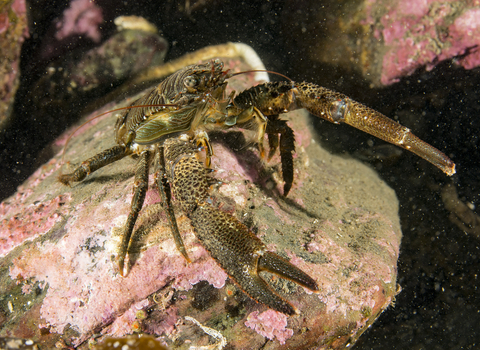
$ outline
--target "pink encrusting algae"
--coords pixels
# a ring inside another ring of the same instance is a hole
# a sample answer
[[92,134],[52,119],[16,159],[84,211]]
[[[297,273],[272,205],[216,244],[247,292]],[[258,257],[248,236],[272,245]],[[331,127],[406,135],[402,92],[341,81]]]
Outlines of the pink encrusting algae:
[[[181,276],[173,288],[189,289],[200,280],[207,280],[218,288],[222,287],[226,278],[225,274],[208,256],[204,249],[198,246],[188,251],[194,263],[187,264],[184,258],[177,253],[172,239],[166,240],[163,244],[147,249],[135,263],[125,279],[116,273],[115,266],[110,257],[115,251],[108,251],[108,240],[112,239],[110,233],[117,222],[115,211],[108,210],[106,206],[99,206],[96,211],[83,210],[83,215],[78,215],[71,225],[67,224],[65,228],[70,234],[58,243],[47,243],[30,248],[20,257],[14,259],[10,272],[11,278],[34,279],[48,283],[49,288],[41,309],[42,318],[46,320],[48,326],[53,330],[61,333],[68,324],[82,334],[98,326],[123,314],[133,303],[137,303],[164,286],[175,273]],[[129,205],[122,199],[113,205],[116,208]],[[116,335],[123,336],[117,328]],[[188,244],[194,237],[189,237]]]
[[[3,219],[1,223],[0,240],[0,257],[5,255],[17,246],[28,240],[32,240],[36,238],[40,235],[48,232],[61,218],[57,211],[71,199],[67,193],[66,195],[61,195],[49,200],[40,198],[38,203],[29,205],[20,212],[10,216],[8,219]],[[0,203],[0,215],[4,216],[4,203]]]
[[[319,75],[325,64],[330,65],[354,74],[359,74],[373,86],[379,87],[392,84],[415,73],[421,74],[425,69],[430,70],[439,65],[445,70],[451,65],[470,69],[480,66],[480,2],[476,0],[386,0],[331,1],[321,2],[313,0],[296,1],[290,0],[286,2],[285,27],[292,33],[285,39],[293,52],[302,52],[308,56],[310,60],[305,60],[305,66],[296,69],[303,72],[318,68]],[[325,16],[325,8],[329,9],[330,16]],[[319,63],[312,67],[311,61]],[[307,36],[302,30],[308,30]]]
[[56,23],[58,31],[55,34],[56,39],[61,40],[73,35],[84,35],[97,43],[101,41],[101,34],[99,26],[104,22],[101,8],[94,3],[96,2],[89,0],[73,0],[63,14],[62,18]]
[[[440,62],[453,58],[457,64],[467,69],[471,69],[480,65],[480,55],[479,50],[480,38],[480,3],[476,0],[469,0],[461,3],[449,0],[423,0],[421,1],[396,1],[385,7],[387,11],[379,19],[372,16],[367,18],[363,24],[372,25],[380,30],[374,33],[380,33],[385,46],[382,71],[381,82],[386,85],[396,82],[400,77],[409,75],[422,66],[431,69]],[[370,1],[366,6],[366,13],[372,13],[370,7],[376,6],[376,1]]]
[[48,232],[54,225],[62,220],[62,216],[69,210],[69,205],[71,198],[69,193],[60,194],[54,197],[47,194],[38,195],[34,189],[46,178],[50,176],[59,169],[58,163],[53,159],[49,163],[38,169],[26,183],[18,188],[18,192],[14,196],[0,204],[0,217],[2,218],[0,222],[0,257],[4,256],[17,246],[28,240],[32,240]]
[[290,338],[293,334],[293,330],[287,327],[287,316],[281,313],[271,310],[267,310],[267,311],[260,313],[260,315],[258,311],[251,312],[247,317],[247,321],[245,323],[246,326],[252,328],[259,334],[271,340],[277,339],[281,344],[285,344],[285,341]]

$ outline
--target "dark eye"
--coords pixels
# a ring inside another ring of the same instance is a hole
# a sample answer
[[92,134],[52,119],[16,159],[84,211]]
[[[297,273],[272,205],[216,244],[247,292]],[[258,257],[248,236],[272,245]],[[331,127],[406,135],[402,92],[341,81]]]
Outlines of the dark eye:
[[195,87],[198,83],[198,81],[196,77],[192,76],[187,76],[184,81],[184,83],[187,88],[191,88]]

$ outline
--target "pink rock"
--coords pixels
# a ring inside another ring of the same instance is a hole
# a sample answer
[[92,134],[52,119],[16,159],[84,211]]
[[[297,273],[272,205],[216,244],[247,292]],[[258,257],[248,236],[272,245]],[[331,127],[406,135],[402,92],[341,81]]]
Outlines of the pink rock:
[[61,19],[57,24],[58,31],[56,32],[55,36],[58,41],[72,35],[84,35],[90,38],[97,43],[101,41],[101,34],[99,26],[103,21],[102,9],[90,0],[72,0],[69,7],[65,10]]
[[[424,66],[430,70],[439,62],[465,54],[467,50],[474,49],[465,57],[455,62],[468,70],[478,65],[476,48],[480,43],[478,33],[480,29],[480,10],[474,1],[465,1],[459,8],[457,3],[446,1],[421,1],[418,7],[403,1],[399,1],[394,3],[389,11],[380,18],[386,53],[384,57],[381,81],[385,86],[397,81],[400,77],[410,75],[416,70]],[[365,22],[374,26],[378,26],[378,19],[371,18]],[[392,35],[393,28],[399,28],[396,33]],[[416,10],[412,11],[404,11],[408,7]]]
[[14,99],[19,83],[19,64],[22,44],[29,35],[28,30],[26,14],[26,6],[24,0],[13,0],[15,1],[3,2],[0,11],[0,50],[2,53],[0,56],[0,130],[4,129],[11,121],[12,107]]
[[277,339],[283,345],[287,339],[293,336],[293,330],[287,327],[287,316],[281,313],[272,310],[268,310],[260,314],[257,310],[248,315],[245,325],[253,329],[258,333],[263,336],[271,340]]
[[[302,52],[307,52],[312,60],[335,65],[361,73],[365,79],[377,86],[392,84],[420,69],[431,69],[444,60],[450,60],[466,69],[472,69],[480,65],[480,54],[478,48],[480,44],[480,4],[475,0],[457,1],[445,0],[364,0],[359,2],[349,1],[339,3],[335,1],[325,2],[320,6],[314,1],[297,2],[291,1],[285,15],[287,24],[292,34],[291,46]],[[308,35],[294,32],[300,29],[297,23],[302,23],[303,29]],[[331,15],[325,17],[325,11]]]
[[452,48],[443,55],[446,56],[450,55],[452,56],[461,55],[465,53],[468,48],[470,52],[465,56],[456,60],[457,63],[467,69],[472,69],[480,65],[480,52],[478,48],[480,43],[479,39],[480,31],[480,8],[475,8],[465,12],[455,20],[453,24],[449,28],[451,35],[456,40],[452,41]]
[[[330,155],[313,140],[305,113],[297,112],[287,116],[296,133],[295,182],[287,199],[281,196],[282,181],[277,172],[279,155],[266,164],[258,155],[257,151],[242,147],[235,152],[225,145],[234,137],[220,135],[214,145],[213,167],[217,177],[225,183],[212,193],[219,203],[231,203],[233,215],[253,228],[270,249],[282,255],[314,278],[320,287],[319,294],[314,294],[295,284],[266,274],[264,278],[299,310],[299,315],[287,317],[252,301],[232,283],[196,239],[187,218],[177,210],[177,221],[192,263],[188,264],[176,248],[154,186],[148,190],[146,205],[140,215],[129,257],[131,269],[125,278],[118,274],[113,258],[130,207],[135,161],[129,158],[100,169],[82,182],[66,187],[56,182],[61,152],[26,181],[16,194],[1,204],[0,231],[4,240],[0,273],[7,292],[15,300],[13,312],[7,315],[0,335],[29,337],[51,348],[60,337],[68,344],[87,348],[86,341],[95,334],[120,336],[137,331],[152,333],[170,346],[173,342],[182,348],[209,344],[211,339],[183,319],[185,315],[193,317],[203,325],[221,331],[232,348],[266,349],[342,348],[356,339],[392,301],[396,293],[396,264],[401,236],[395,195],[371,169],[354,160]],[[112,135],[115,118],[111,116],[99,120],[74,136],[64,158],[75,164],[114,144]],[[231,79],[231,87],[239,92],[251,81],[253,74]],[[238,70],[247,70],[237,59],[225,62]],[[14,217],[26,217],[30,223],[10,225]],[[35,211],[42,204],[44,209]]]

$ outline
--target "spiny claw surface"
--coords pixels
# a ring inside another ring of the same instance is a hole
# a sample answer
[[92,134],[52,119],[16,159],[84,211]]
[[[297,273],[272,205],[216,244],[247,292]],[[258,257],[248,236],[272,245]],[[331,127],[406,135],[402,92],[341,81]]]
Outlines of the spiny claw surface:
[[265,246],[248,228],[233,217],[205,203],[199,206],[190,216],[197,235],[211,255],[217,262],[238,285],[247,294],[254,300],[263,304],[273,309],[289,315],[295,314],[296,310],[293,306],[273,291],[259,275],[260,271],[267,271],[293,281],[315,292],[318,288],[315,281],[305,273],[276,254],[265,250]]
[[381,139],[408,150],[428,161],[449,175],[455,174],[455,164],[442,152],[415,136],[409,129],[380,113],[353,100],[344,95],[312,83],[280,82],[272,82],[259,85],[244,91],[234,99],[234,107],[229,109],[229,113],[236,114],[241,110],[253,105],[262,114],[268,117],[273,116],[297,109],[304,108],[314,115],[334,123],[345,123]]
[[313,291],[318,290],[316,282],[304,272],[276,254],[266,251],[266,247],[260,239],[234,217],[216,208],[207,202],[208,193],[209,173],[195,156],[195,149],[194,144],[176,139],[170,139],[165,142],[165,157],[167,161],[167,174],[171,177],[170,181],[173,185],[173,191],[176,198],[191,221],[198,238],[216,261],[236,283],[240,288],[254,300],[280,312],[290,315],[296,314],[297,310],[287,301],[273,291],[269,285],[258,275],[262,271],[268,271],[295,282]]
[[306,108],[310,113],[335,123],[345,123],[374,136],[408,150],[428,161],[440,169],[448,175],[455,175],[455,164],[442,152],[417,137],[407,128],[382,114],[351,99],[344,95],[310,83],[299,83],[294,90],[299,92],[297,94],[297,104],[302,107]]

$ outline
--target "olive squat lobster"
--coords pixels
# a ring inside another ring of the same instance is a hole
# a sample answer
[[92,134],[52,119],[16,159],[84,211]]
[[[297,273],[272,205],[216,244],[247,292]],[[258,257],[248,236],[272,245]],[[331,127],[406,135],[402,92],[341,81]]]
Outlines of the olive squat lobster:
[[[455,174],[455,164],[440,151],[414,136],[409,129],[373,110],[338,93],[311,83],[281,82],[269,82],[250,88],[235,96],[234,92],[226,97],[227,80],[234,75],[223,68],[223,62],[215,60],[209,63],[189,66],[171,75],[136,101],[117,120],[115,130],[116,145],[86,160],[70,174],[59,175],[59,181],[66,185],[81,180],[100,168],[130,155],[139,155],[135,173],[134,192],[117,259],[119,271],[123,276],[126,271],[125,261],[135,223],[143,205],[148,185],[148,174],[152,164],[155,171],[155,178],[177,248],[189,262],[188,255],[178,229],[172,205],[172,197],[176,200],[191,222],[197,237],[209,253],[239,287],[252,299],[284,314],[292,315],[298,312],[289,302],[275,292],[260,276],[260,271],[267,271],[294,282],[312,291],[318,291],[317,283],[309,275],[278,255],[267,250],[265,244],[237,219],[215,207],[210,198],[210,187],[216,182],[209,164],[214,153],[208,136],[209,131],[233,128],[255,130],[255,141],[263,158],[264,154],[263,139],[267,133],[270,158],[279,147],[284,185],[284,196],[288,194],[293,182],[293,171],[294,133],[284,120],[279,119],[279,115],[302,107],[317,116],[334,123],[346,123],[375,136],[411,151],[435,165],[449,175]],[[203,161],[197,156],[201,149],[205,149],[206,155]]]

